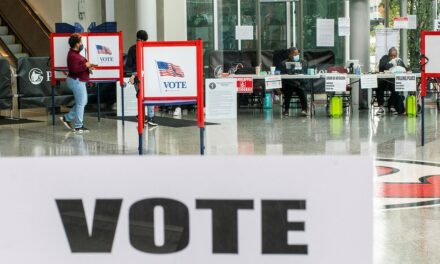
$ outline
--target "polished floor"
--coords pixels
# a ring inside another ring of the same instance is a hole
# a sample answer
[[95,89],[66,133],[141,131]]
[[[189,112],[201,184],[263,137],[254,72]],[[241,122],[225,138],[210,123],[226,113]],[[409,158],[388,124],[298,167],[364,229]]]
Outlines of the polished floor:
[[[212,120],[213,124],[206,126],[206,155],[372,155],[376,158],[377,172],[376,181],[375,214],[375,264],[393,264],[440,263],[440,251],[436,249],[440,244],[440,131],[438,124],[440,116],[435,108],[427,108],[426,113],[426,144],[422,147],[420,143],[421,136],[420,127],[421,119],[402,116],[372,116],[369,111],[354,111],[351,116],[338,119],[329,119],[322,109],[318,109],[315,118],[299,117],[294,110],[288,118],[283,117],[277,107],[273,110],[256,110],[240,109],[237,121]],[[105,118],[98,122],[95,115],[86,116],[85,124],[92,132],[78,136],[69,131],[59,122],[53,127],[48,116],[30,112],[24,116],[41,122],[18,125],[0,125],[0,157],[20,156],[25,157],[48,156],[101,155],[138,155],[137,123],[127,121],[123,127],[121,121]],[[143,148],[146,155],[198,155],[200,151],[199,131],[196,126],[175,128],[167,126],[161,126],[151,129],[146,129]],[[182,119],[194,120],[194,114],[184,112]],[[160,115],[172,118],[171,114],[159,113]]]

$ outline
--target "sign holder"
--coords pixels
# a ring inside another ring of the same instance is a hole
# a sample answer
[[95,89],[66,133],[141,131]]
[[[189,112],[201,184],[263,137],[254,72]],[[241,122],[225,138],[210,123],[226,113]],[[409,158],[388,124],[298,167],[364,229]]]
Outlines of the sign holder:
[[[98,122],[100,122],[101,117],[100,108],[100,83],[106,83],[120,81],[121,85],[121,96],[124,101],[124,89],[125,85],[124,81],[123,60],[123,41],[122,32],[117,32],[111,33],[108,32],[104,33],[79,33],[82,37],[83,43],[85,43],[85,47],[84,54],[86,59],[90,62],[90,50],[89,48],[90,38],[97,37],[118,37],[118,57],[119,61],[118,65],[112,66],[99,66],[95,68],[95,71],[99,71],[105,73],[100,77],[91,77],[89,81],[96,83],[97,95]],[[55,126],[55,100],[54,96],[55,92],[55,88],[59,86],[59,81],[65,81],[67,75],[66,72],[68,71],[66,63],[66,58],[62,58],[58,61],[59,56],[57,50],[58,46],[56,42],[56,38],[66,38],[70,37],[71,33],[50,33],[50,52],[51,58],[50,63],[52,79],[51,77],[52,97],[52,125]],[[125,126],[124,105],[122,104],[122,125]],[[64,75],[62,76],[58,75],[61,71]],[[60,64],[61,61],[66,64]],[[59,47],[63,49],[67,47]],[[62,44],[67,44],[67,41]]]
[[422,31],[421,40],[421,97],[422,109],[421,107],[422,115],[422,125],[421,145],[424,146],[425,142],[425,100],[427,88],[427,78],[440,78],[440,51],[437,49],[440,44],[440,32],[426,31]]
[[[173,41],[153,42],[137,41],[137,70],[139,81],[138,106],[138,129],[139,145],[138,147],[139,155],[143,155],[143,139],[145,108],[145,106],[162,106],[185,105],[197,105],[197,123],[200,130],[200,154],[204,155],[205,148],[204,137],[205,128],[204,121],[204,110],[203,63],[203,40],[195,40],[193,41]],[[146,72],[144,62],[145,49],[152,48],[172,48],[174,47],[195,47],[196,51],[196,58],[194,58],[196,62],[196,95],[184,96],[177,96],[155,95],[149,96],[145,82],[145,77],[149,77],[148,74],[153,74],[150,72]]]

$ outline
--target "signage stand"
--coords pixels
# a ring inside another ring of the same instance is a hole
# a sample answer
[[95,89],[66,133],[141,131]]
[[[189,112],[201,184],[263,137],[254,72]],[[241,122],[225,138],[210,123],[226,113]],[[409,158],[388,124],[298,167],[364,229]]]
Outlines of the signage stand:
[[438,48],[440,45],[440,32],[422,31],[421,40],[421,71],[422,69],[421,77],[421,98],[422,110],[421,133],[422,131],[421,140],[421,145],[424,146],[425,144],[425,100],[427,88],[427,78],[440,78],[440,52]]
[[144,128],[145,106],[154,106],[193,105],[197,104],[197,123],[200,130],[200,154],[204,155],[205,150],[204,135],[204,108],[203,85],[203,43],[201,39],[194,41],[145,42],[141,41],[137,41],[137,71],[139,79],[138,108],[138,129],[139,145],[138,147],[139,155],[143,155],[143,141],[142,137]]
[[[122,32],[116,32],[114,33],[77,33],[82,36],[82,40],[85,47],[81,53],[88,61],[99,65],[91,76],[90,81],[96,83],[97,95],[98,123],[101,118],[100,99],[100,83],[104,83],[120,81],[121,85],[121,96],[124,97],[123,60],[123,43]],[[51,62],[51,72],[52,76],[51,80],[52,92],[52,125],[55,126],[55,114],[54,110],[55,106],[55,88],[59,86],[59,81],[65,81],[68,71],[66,58],[69,50],[68,41],[71,33],[51,33],[50,38]],[[122,125],[125,126],[124,103],[122,106]]]

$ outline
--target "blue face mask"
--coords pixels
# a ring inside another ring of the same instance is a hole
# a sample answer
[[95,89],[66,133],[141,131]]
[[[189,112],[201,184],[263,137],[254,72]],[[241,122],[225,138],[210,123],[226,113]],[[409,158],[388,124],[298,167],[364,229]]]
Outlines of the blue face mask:
[[295,55],[294,57],[293,55],[293,61],[298,62],[300,60],[300,56],[299,55]]
[[79,52],[80,52],[84,49],[84,45],[82,43],[79,47]]

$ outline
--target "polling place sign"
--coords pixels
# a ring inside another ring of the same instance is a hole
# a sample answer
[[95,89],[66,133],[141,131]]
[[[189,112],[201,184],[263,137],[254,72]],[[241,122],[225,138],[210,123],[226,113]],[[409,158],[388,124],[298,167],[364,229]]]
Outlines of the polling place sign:
[[[330,157],[154,157],[148,159],[148,171],[143,165],[147,159],[137,157],[59,158],[27,159],[1,158],[2,176],[0,180],[0,204],[3,213],[0,219],[0,263],[17,264],[27,263],[64,264],[92,263],[96,264],[145,263],[167,264],[182,263],[242,264],[247,263],[304,263],[372,264],[373,161],[371,157]],[[71,167],[72,162],[83,169],[82,174],[72,169],[60,172],[59,168]],[[269,164],[290,164],[290,166],[273,166]]]

